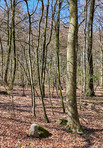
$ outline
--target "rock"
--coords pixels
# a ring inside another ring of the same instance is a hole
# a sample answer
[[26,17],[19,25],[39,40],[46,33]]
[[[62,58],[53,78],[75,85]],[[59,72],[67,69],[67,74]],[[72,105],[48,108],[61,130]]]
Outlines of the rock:
[[35,123],[33,123],[30,128],[29,132],[29,136],[32,137],[38,138],[39,136],[38,127],[39,125]]
[[45,138],[51,135],[48,130],[41,126],[35,123],[33,123],[30,128],[29,133],[30,138],[31,137],[38,138]]
[[39,137],[41,138],[45,138],[51,135],[51,133],[49,133],[49,131],[43,127],[39,125],[38,129],[39,133]]
[[0,91],[0,94],[3,95],[8,95],[8,92],[6,91]]
[[58,123],[62,125],[67,125],[68,121],[67,119],[63,119],[61,118],[57,120],[57,124]]

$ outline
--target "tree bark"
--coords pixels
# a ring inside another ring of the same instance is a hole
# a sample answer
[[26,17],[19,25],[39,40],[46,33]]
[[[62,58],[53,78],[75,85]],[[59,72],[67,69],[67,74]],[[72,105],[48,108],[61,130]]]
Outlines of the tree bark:
[[[102,33],[103,29],[101,28],[101,30],[99,26],[99,33],[100,41],[100,45],[101,57],[101,83],[100,81],[101,87],[103,87],[103,48],[102,37]],[[99,25],[101,26],[101,24]]]
[[90,94],[89,92],[90,96],[94,96],[95,95],[94,91],[93,76],[93,72],[94,74],[93,69],[93,62],[92,49],[93,35],[93,22],[94,14],[95,0],[91,0],[90,8],[90,12],[88,26],[88,57],[89,71],[90,78],[89,79],[89,84]]
[[68,119],[68,124],[70,131],[75,132],[80,132],[81,128],[80,121],[79,123],[79,118],[77,109],[76,94],[76,55],[77,41],[78,25],[78,17],[77,4],[77,0],[70,0],[69,6],[70,12],[70,22],[68,35],[67,52],[67,76],[66,93],[66,101],[67,105]]
[[47,53],[46,43],[47,41],[46,42],[47,34],[47,28],[48,18],[49,4],[49,0],[47,0],[46,14],[45,21],[44,31],[43,40],[43,48],[42,61],[42,66],[41,75],[41,79],[42,93],[43,97],[45,97],[45,81],[46,67],[46,63],[47,59],[46,61],[47,55],[46,57]]
[[84,41],[83,54],[83,92],[86,93],[86,62],[87,48],[87,0],[85,0],[86,6],[85,4],[84,13],[85,24],[84,31]]
[[44,8],[44,4],[43,0],[41,0],[42,4],[42,12],[39,22],[39,24],[38,31],[39,29],[38,34],[38,38],[36,51],[36,55],[37,69],[38,79],[39,83],[39,87],[41,98],[42,105],[43,109],[44,116],[47,123],[49,123],[49,120],[47,115],[46,112],[44,101],[43,98],[44,100],[44,94],[42,93],[42,89],[41,80],[40,73],[39,60],[39,52],[38,54],[39,50],[40,38],[41,28],[41,24],[43,17]]
[[[7,9],[7,44],[8,50],[7,59],[5,71],[4,76],[4,81],[7,85],[8,84],[8,80],[7,79],[9,67],[10,59],[11,47],[12,33],[12,28],[9,28],[9,24],[10,20],[9,19],[9,15],[10,11],[6,0],[5,1],[5,2]],[[11,4],[12,6],[12,3]]]
[[28,55],[29,59],[28,57],[29,61],[29,65],[28,63],[29,67],[29,74],[30,80],[31,92],[32,100],[33,112],[33,116],[36,117],[35,108],[35,93],[34,88],[33,75],[32,64],[31,51],[31,16],[29,10],[29,8],[27,0],[25,0],[26,4],[27,10],[29,21],[29,25],[28,38]]
[[14,80],[15,80],[16,68],[16,50],[15,37],[15,0],[13,0],[12,3],[12,41],[13,55],[13,70],[12,77],[11,88],[13,88]]
[[64,114],[65,112],[65,108],[63,100],[62,90],[61,86],[60,73],[60,66],[59,53],[59,37],[60,23],[60,12],[62,1],[60,0],[58,0],[58,12],[57,19],[55,27],[56,37],[56,48],[57,62],[57,68],[58,80],[58,84],[60,92],[61,102],[63,110]]

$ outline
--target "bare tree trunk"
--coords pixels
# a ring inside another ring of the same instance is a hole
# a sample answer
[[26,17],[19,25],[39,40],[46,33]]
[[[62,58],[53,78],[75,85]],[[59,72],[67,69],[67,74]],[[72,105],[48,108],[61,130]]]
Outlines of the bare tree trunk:
[[101,83],[100,83],[103,88],[103,45],[102,41],[103,43],[102,39],[102,35],[103,27],[101,30],[100,28],[101,24],[100,23],[99,29],[99,33],[100,41],[100,45],[101,57]]
[[56,37],[56,48],[57,62],[57,67],[58,79],[58,83],[60,92],[61,102],[63,110],[64,114],[65,112],[65,108],[63,100],[62,90],[61,86],[60,73],[60,66],[59,53],[59,35],[60,21],[60,12],[62,1],[60,0],[58,0],[58,12],[57,19],[55,27]]
[[33,112],[33,116],[35,117],[36,116],[35,111],[35,94],[34,87],[33,76],[32,65],[31,52],[30,44],[31,40],[30,42],[31,38],[31,18],[29,13],[29,33],[28,37],[29,49],[29,70],[30,76],[31,90],[32,98]]
[[44,116],[47,123],[49,122],[49,120],[47,116],[45,106],[43,98],[44,100],[44,95],[43,97],[44,94],[42,92],[42,88],[40,74],[39,61],[39,53],[38,53],[40,41],[40,35],[41,27],[42,17],[43,19],[44,5],[43,0],[41,0],[42,4],[42,12],[39,22],[39,26],[38,30],[39,28],[38,35],[38,39],[36,51],[36,55],[37,69],[38,79],[39,83],[39,87],[41,98],[42,105],[43,109]]
[[46,41],[47,27],[47,26],[48,21],[47,23],[48,19],[49,3],[49,0],[47,0],[47,4],[46,13],[45,23],[44,32],[43,45],[43,52],[42,61],[42,65],[41,78],[42,94],[44,98],[45,96],[45,80],[46,66],[46,61],[47,55],[46,57],[47,54]]
[[13,88],[14,80],[15,80],[16,68],[16,50],[15,37],[15,0],[13,0],[12,3],[12,41],[13,55],[13,70],[12,77],[11,88]]
[[94,14],[95,0],[91,0],[89,17],[88,28],[88,56],[89,70],[89,76],[90,74],[89,82],[90,96],[94,96],[95,95],[94,91],[93,76],[93,62],[92,49],[93,35],[93,22]]
[[87,50],[86,52],[87,49],[87,45],[86,47],[87,43],[87,0],[86,0],[86,4],[84,10],[84,16],[85,22],[84,35],[84,41],[83,54],[83,92],[86,93],[86,60]]
[[4,61],[4,57],[3,59],[4,54],[2,42],[1,37],[0,40],[1,48],[2,60],[2,84],[3,82],[4,69],[4,65],[3,67],[4,63],[3,65]]
[[103,88],[103,48],[101,51],[101,85]]
[[68,119],[68,124],[70,131],[75,132],[82,132],[82,130],[79,120],[78,112],[77,108],[76,93],[76,55],[77,57],[76,53],[77,43],[78,25],[78,17],[77,4],[77,0],[70,0],[70,6],[69,4],[70,14],[70,22],[68,36],[67,53],[67,79],[66,98],[67,105]]
[[[12,28],[9,28],[9,8],[6,0],[5,1],[5,2],[7,9],[7,44],[8,50],[7,59],[5,72],[4,77],[4,81],[7,85],[8,83],[7,78],[9,67],[10,59],[11,47],[12,33]],[[12,6],[12,3],[11,4]]]
[[34,88],[33,75],[32,65],[31,52],[31,46],[30,48],[31,44],[31,16],[29,12],[28,2],[25,0],[27,8],[28,15],[29,19],[29,27],[28,40],[28,45],[29,59],[29,72],[30,78],[31,92],[32,98],[33,112],[33,116],[36,117],[35,110],[35,93]]
[[10,60],[11,46],[11,41],[12,35],[12,31],[10,29],[10,36],[8,48],[7,60],[6,65],[5,73],[4,77],[4,81],[7,85],[8,83],[7,77],[8,73]]

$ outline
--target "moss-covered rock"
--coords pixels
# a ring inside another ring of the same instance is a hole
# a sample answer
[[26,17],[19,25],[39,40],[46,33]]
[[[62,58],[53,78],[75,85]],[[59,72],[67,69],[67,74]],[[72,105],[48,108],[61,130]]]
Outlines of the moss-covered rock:
[[8,95],[8,92],[6,91],[0,91],[0,94],[7,95]]
[[39,125],[38,127],[39,135],[40,138],[45,138],[51,135],[51,133],[49,133],[49,131],[43,127]]
[[49,131],[42,126],[39,125],[35,123],[33,123],[30,128],[29,133],[30,138],[31,137],[38,138],[45,138],[51,135],[51,133],[49,133]]
[[57,124],[58,123],[62,125],[67,125],[68,121],[67,119],[63,119],[61,118],[57,120]]

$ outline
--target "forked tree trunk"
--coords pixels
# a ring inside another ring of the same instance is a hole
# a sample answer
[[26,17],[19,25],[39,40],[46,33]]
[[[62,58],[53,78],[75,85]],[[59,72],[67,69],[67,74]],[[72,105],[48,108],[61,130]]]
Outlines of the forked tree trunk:
[[67,53],[67,79],[66,98],[67,107],[68,117],[68,124],[70,131],[75,132],[76,132],[76,133],[81,131],[82,133],[81,126],[79,120],[77,108],[76,95],[76,55],[77,41],[78,25],[78,21],[77,4],[77,0],[70,0],[69,6],[70,12],[70,22],[68,36]]

